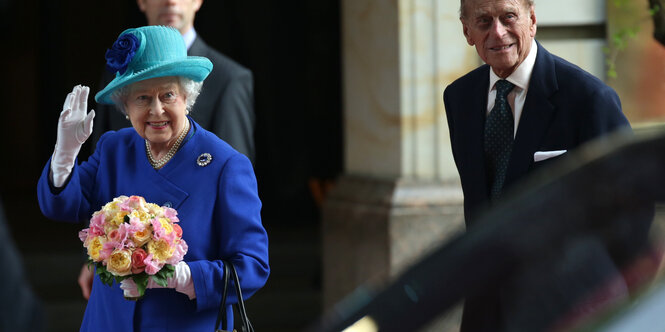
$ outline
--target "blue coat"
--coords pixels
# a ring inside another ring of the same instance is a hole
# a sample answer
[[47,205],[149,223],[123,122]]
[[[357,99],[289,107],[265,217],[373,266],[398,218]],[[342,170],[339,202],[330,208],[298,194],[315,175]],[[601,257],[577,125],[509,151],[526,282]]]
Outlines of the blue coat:
[[[260,213],[261,205],[257,192],[257,184],[251,163],[246,157],[190,119],[194,133],[166,165],[159,170],[153,169],[146,156],[144,140],[131,128],[106,133],[99,140],[95,153],[86,161],[74,167],[68,183],[59,193],[49,182],[50,160],[45,166],[38,184],[38,195],[40,207],[44,215],[53,220],[73,222],[85,222],[107,202],[120,195],[142,195],[147,201],[161,205],[170,205],[178,211],[183,238],[190,247],[184,259],[190,267],[197,299],[189,300],[187,296],[172,289],[149,289],[142,300],[135,302],[125,300],[117,283],[112,287],[105,285],[95,276],[91,296],[87,306],[81,327],[83,331],[209,331],[213,329],[221,296],[223,269],[221,258],[230,259],[238,269],[244,297],[249,297],[265,284],[269,274],[267,234],[261,223]],[[197,158],[204,153],[212,154],[212,162],[206,166],[197,166]],[[229,305],[226,316],[233,314]],[[233,295],[230,303],[238,302]]]

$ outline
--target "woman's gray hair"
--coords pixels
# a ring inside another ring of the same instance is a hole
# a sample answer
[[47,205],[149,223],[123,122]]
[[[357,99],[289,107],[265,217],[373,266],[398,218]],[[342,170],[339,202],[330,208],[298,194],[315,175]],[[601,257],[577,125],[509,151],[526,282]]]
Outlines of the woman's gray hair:
[[[197,82],[189,78],[178,76],[178,83],[185,95],[186,99],[186,110],[190,113],[200,92],[203,84],[203,82]],[[122,113],[126,115],[126,111],[124,105],[131,89],[132,84],[127,85],[117,89],[112,93],[111,97],[117,109]]]

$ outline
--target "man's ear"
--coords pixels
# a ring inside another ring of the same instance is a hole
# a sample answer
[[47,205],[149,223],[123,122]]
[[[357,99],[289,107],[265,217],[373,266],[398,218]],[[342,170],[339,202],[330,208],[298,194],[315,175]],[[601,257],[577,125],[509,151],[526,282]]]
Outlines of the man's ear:
[[194,0],[194,11],[195,13],[198,12],[198,11],[202,5],[203,4],[203,0]]
[[145,13],[145,0],[137,0],[137,5],[139,8],[141,12]]
[[474,43],[469,34],[469,28],[462,18],[460,18],[461,22],[462,22],[463,32],[464,35],[467,41],[467,42],[470,46],[474,46]]
[[537,29],[537,21],[535,11],[535,7],[533,6],[531,6],[530,11],[530,18],[531,22],[530,29],[532,39],[534,37],[535,37]]

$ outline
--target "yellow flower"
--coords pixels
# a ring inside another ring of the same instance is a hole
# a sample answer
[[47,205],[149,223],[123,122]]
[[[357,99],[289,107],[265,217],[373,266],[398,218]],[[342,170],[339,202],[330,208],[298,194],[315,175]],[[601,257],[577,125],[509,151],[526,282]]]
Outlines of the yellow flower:
[[106,241],[105,237],[101,236],[96,236],[94,237],[88,241],[87,246],[88,254],[91,259],[96,262],[100,262],[101,260],[100,255],[102,248],[103,250],[103,245]]
[[160,222],[161,226],[164,230],[166,234],[170,234],[173,230],[172,224],[171,224],[169,219],[163,218],[159,218],[158,221]]
[[140,221],[140,222],[144,224],[148,224],[149,222],[149,217],[147,213],[143,211],[135,210],[134,210],[128,215],[130,218],[131,219],[136,219]]
[[155,216],[158,215],[163,215],[163,208],[156,204],[152,203],[148,203],[146,204],[147,212],[150,214]]
[[170,258],[173,254],[174,248],[170,247],[166,241],[162,240],[156,241],[150,241],[147,246],[147,252],[153,255],[153,259],[159,261],[163,262]]
[[107,266],[107,270],[111,273],[118,276],[123,276],[131,274],[131,252],[126,249],[121,249],[119,250],[114,250],[108,260]]
[[119,211],[113,216],[112,223],[114,224],[117,226],[118,226],[124,222],[124,217],[129,213],[125,211]]
[[145,244],[151,239],[152,233],[150,226],[146,226],[142,231],[138,231],[133,234],[132,239],[136,247],[141,247]]

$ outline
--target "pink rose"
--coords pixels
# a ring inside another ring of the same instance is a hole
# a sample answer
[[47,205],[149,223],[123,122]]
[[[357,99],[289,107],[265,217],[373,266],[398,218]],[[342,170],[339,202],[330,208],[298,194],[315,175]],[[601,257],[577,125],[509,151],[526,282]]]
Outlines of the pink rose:
[[131,256],[132,262],[131,270],[133,274],[137,274],[142,272],[146,269],[146,265],[145,260],[146,259],[148,255],[146,251],[140,248],[136,248],[138,249],[135,249]]
[[181,227],[177,224],[173,224],[172,226],[177,238],[182,238],[182,234],[183,232]]

